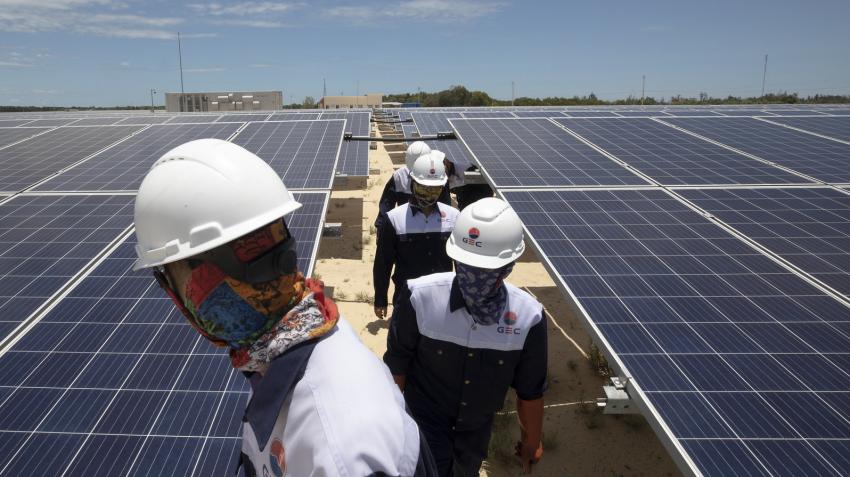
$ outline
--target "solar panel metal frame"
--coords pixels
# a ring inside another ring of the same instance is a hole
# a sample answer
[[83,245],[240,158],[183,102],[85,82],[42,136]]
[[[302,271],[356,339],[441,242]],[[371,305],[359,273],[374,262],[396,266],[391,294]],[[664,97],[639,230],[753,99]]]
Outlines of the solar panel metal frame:
[[[695,462],[684,448],[656,407],[649,402],[647,393],[631,378],[631,374],[626,372],[627,368],[609,341],[598,327],[572,290],[561,276],[558,270],[537,240],[529,231],[527,225],[523,222],[524,234],[557,287],[568,300],[568,304],[583,323],[586,330],[590,333],[592,341],[600,343],[603,353],[620,377],[627,377],[625,384],[631,400],[635,403],[682,472],[691,475],[702,475]],[[671,190],[658,187],[646,186],[644,187],[628,187],[613,189],[585,188],[563,188],[559,187],[521,190],[522,189],[497,189],[496,193],[510,204],[511,202],[505,194],[533,193],[551,191],[577,192],[582,191],[602,192],[641,191],[655,191],[662,192],[686,206],[700,216],[702,212],[680,197]],[[849,307],[850,303],[841,301],[840,297],[821,287],[819,283],[798,275],[805,282],[821,290]],[[786,269],[783,263],[770,254],[761,254]],[[710,222],[726,230],[722,223],[710,219]],[[749,247],[753,244],[743,240]],[[795,270],[788,270],[792,273],[796,274]],[[755,248],[753,253],[760,253]]]
[[850,127],[847,133],[840,132],[834,135],[834,131],[828,131],[820,127],[812,127],[811,125],[807,128],[805,124],[800,124],[801,119],[804,123],[807,119],[830,121],[839,121],[842,119],[846,120],[850,126],[850,116],[832,115],[833,116],[820,115],[818,116],[791,116],[775,118],[755,118],[762,121],[820,137],[840,142],[844,142],[850,144]]

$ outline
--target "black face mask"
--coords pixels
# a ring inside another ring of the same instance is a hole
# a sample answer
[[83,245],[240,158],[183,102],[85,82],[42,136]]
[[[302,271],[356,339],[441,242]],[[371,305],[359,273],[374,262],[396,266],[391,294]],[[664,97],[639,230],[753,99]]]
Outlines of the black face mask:
[[227,275],[239,281],[254,284],[267,282],[283,275],[294,274],[297,270],[297,260],[296,241],[291,234],[286,239],[256,258],[248,262],[240,261],[229,244],[224,245],[198,255],[197,259],[211,262]]

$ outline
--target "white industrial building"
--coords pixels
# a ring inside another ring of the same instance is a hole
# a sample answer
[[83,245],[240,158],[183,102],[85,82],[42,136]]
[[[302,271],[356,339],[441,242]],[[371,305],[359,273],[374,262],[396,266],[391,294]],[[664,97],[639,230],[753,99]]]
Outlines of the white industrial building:
[[171,112],[208,112],[231,111],[262,111],[282,109],[283,101],[283,91],[256,91],[254,92],[209,92],[165,93],[166,101],[166,111]]

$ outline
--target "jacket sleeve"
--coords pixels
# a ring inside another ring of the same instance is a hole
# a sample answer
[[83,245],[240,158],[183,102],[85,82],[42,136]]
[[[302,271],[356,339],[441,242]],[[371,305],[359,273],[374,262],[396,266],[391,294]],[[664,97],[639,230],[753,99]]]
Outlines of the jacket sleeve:
[[388,304],[387,296],[392,270],[396,260],[396,246],[397,238],[395,228],[389,220],[385,220],[383,226],[378,229],[378,236],[376,252],[373,268],[374,300],[375,307],[386,307]]
[[379,211],[375,223],[375,227],[380,230],[381,226],[386,222],[386,214],[396,206],[396,198],[395,181],[393,177],[391,177],[385,186],[378,204]]
[[398,304],[393,310],[387,340],[387,349],[383,357],[385,363],[393,375],[406,375],[410,364],[413,360],[418,346],[420,334],[418,328],[416,313],[410,301],[410,293],[406,292],[400,299]]
[[444,187],[438,200],[440,202],[447,205],[452,205],[449,190],[449,185],[447,182]]
[[547,381],[547,343],[546,316],[541,307],[541,321],[533,326],[527,335],[520,359],[515,372],[512,387],[516,390],[517,398],[528,401],[541,398],[548,386]]

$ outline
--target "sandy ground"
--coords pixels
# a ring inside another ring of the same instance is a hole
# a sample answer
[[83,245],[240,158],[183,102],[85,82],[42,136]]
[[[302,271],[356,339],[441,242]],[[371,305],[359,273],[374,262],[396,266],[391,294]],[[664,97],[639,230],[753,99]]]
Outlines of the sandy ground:
[[[585,356],[591,350],[591,341],[578,319],[572,314],[563,297],[533,253],[529,251],[519,262],[508,280],[515,285],[524,287],[542,302],[557,326],[549,326],[549,365],[550,387],[545,397],[547,408],[544,421],[544,456],[531,475],[546,476],[673,476],[681,474],[645,420],[639,415],[619,416],[603,415],[595,408],[595,399],[601,396],[604,381]],[[353,190],[335,190],[332,194],[326,221],[342,223],[343,231],[341,238],[324,237],[321,242],[315,272],[332,290],[343,315],[359,333],[364,343],[380,357],[386,348],[387,322],[376,318],[371,303],[373,292],[371,274],[375,251],[374,220],[377,213],[377,203],[384,185],[395,168],[380,142],[376,151],[370,151],[370,166],[380,173],[370,175],[364,187],[346,187]],[[519,435],[512,393],[508,394],[504,415],[497,416],[489,455],[480,475],[497,477],[522,475],[522,470],[511,451]]]

